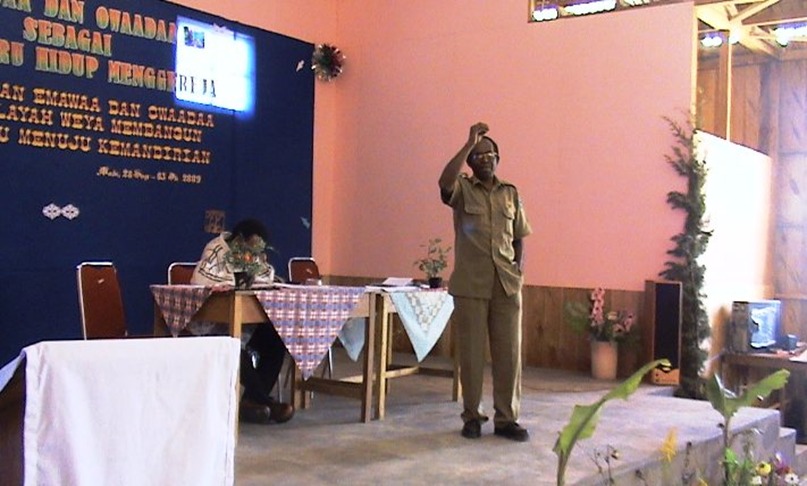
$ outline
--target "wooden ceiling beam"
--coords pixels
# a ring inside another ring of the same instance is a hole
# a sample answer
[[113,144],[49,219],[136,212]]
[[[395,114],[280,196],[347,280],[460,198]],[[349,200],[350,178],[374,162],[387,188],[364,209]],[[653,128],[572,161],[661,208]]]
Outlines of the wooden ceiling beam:
[[699,20],[715,29],[729,32],[737,36],[740,44],[751,52],[764,54],[778,59],[778,54],[775,48],[769,43],[762,39],[749,35],[749,29],[740,22],[735,22],[729,15],[724,5],[709,4],[696,7],[696,15]]
[[695,0],[695,7],[711,5],[735,5],[748,4],[759,3],[765,0]]
[[782,23],[797,22],[804,21],[807,17],[807,6],[802,1],[782,0],[772,8],[768,8],[761,11],[744,19],[745,25],[757,25],[762,26]]
[[757,14],[767,9],[773,5],[779,2],[781,0],[766,0],[759,3],[754,4],[751,6],[744,9],[735,16],[732,20],[734,21],[738,21],[741,23],[748,18]]

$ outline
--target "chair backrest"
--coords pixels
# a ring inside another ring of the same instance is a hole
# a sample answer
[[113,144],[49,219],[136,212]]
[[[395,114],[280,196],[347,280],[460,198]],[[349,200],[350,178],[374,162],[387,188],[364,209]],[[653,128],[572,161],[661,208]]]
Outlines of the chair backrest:
[[317,264],[312,257],[292,257],[288,263],[288,267],[289,283],[305,283],[307,279],[320,279],[321,277]]
[[191,283],[193,272],[198,262],[173,262],[168,266],[167,281],[169,285],[186,285]]
[[112,262],[83,262],[77,266],[77,277],[78,293],[83,335],[85,339],[104,338],[121,338],[127,336],[127,328],[121,291],[116,268]]

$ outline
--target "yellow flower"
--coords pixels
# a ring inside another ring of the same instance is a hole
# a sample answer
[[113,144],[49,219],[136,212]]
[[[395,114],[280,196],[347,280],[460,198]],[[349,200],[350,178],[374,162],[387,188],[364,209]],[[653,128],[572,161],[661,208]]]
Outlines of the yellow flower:
[[763,477],[768,477],[772,470],[772,467],[770,463],[763,461],[757,465],[756,470],[757,474]]
[[660,449],[660,453],[661,452],[666,462],[670,463],[676,454],[677,446],[677,429],[673,427],[668,432],[667,436],[664,441]]

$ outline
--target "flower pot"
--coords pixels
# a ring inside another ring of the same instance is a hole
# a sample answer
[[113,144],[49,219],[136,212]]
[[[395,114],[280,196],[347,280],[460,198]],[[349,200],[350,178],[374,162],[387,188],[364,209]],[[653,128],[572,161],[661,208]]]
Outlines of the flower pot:
[[235,288],[239,290],[247,290],[251,288],[253,284],[256,276],[248,272],[234,272]]
[[442,285],[442,278],[440,277],[429,277],[428,282],[429,288],[436,289],[441,287]]
[[595,379],[606,380],[615,380],[617,375],[618,351],[618,346],[616,342],[604,341],[591,341],[591,369],[592,375]]

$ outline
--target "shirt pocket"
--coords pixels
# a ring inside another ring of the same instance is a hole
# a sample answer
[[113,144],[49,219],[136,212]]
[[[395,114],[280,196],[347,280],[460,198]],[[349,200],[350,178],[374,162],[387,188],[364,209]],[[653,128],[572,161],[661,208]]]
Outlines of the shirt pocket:
[[476,239],[479,238],[483,239],[487,238],[490,233],[490,227],[489,212],[486,206],[486,202],[480,198],[474,197],[469,191],[464,193],[464,199],[461,217],[462,221],[461,225],[463,233],[477,243]]
[[512,241],[514,233],[514,224],[516,216],[516,209],[515,205],[512,201],[508,201],[503,204],[499,210],[501,231],[506,241]]

